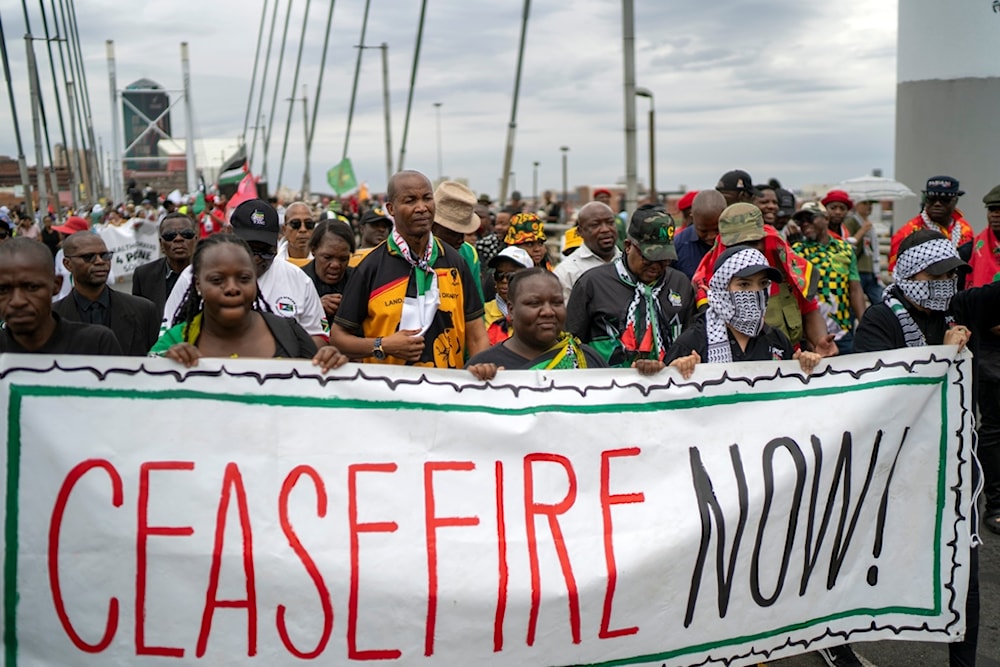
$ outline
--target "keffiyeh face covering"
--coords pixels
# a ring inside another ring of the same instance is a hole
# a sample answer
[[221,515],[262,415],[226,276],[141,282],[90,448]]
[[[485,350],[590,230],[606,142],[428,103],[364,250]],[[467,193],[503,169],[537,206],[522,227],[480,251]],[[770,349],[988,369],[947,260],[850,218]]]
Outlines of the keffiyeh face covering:
[[706,325],[708,341],[708,363],[727,363],[733,361],[726,325],[750,337],[757,336],[761,332],[769,295],[767,290],[736,292],[729,292],[729,284],[736,273],[747,267],[769,265],[766,258],[759,250],[748,248],[733,255],[717,269],[710,280],[708,294],[709,309],[706,315]]
[[766,290],[757,290],[753,291],[726,292],[734,306],[734,313],[728,322],[731,327],[744,334],[751,337],[757,336],[762,328],[769,295]]
[[895,283],[907,298],[917,306],[934,311],[944,311],[948,309],[951,300],[957,292],[958,282],[957,277],[947,279],[918,281],[911,278],[935,263],[945,259],[959,257],[950,241],[943,239],[935,239],[910,248],[900,255],[893,272]]

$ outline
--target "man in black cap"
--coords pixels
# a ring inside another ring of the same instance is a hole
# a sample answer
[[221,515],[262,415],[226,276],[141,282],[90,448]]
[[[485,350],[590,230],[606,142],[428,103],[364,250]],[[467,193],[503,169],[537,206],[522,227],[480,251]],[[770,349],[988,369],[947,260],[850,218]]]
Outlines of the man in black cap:
[[630,220],[623,254],[613,261],[589,270],[578,279],[572,290],[568,308],[566,326],[567,330],[596,349],[611,367],[627,367],[642,363],[662,364],[667,351],[682,330],[689,325],[695,313],[695,291],[686,275],[670,266],[677,257],[673,242],[675,223],[660,205],[647,204],[637,209]]
[[[274,208],[263,200],[256,199],[243,202],[233,212],[230,222],[234,233],[248,243],[253,254],[260,296],[265,300],[275,314],[295,319],[310,335],[319,347],[327,344],[325,315],[317,290],[307,274],[289,262],[275,262],[279,232],[278,215]],[[180,275],[164,306],[161,334],[172,326],[174,317],[192,280],[192,269],[189,265]]]
[[109,252],[103,239],[97,233],[86,231],[69,235],[63,243],[64,257],[63,264],[73,277],[73,288],[67,296],[53,304],[52,310],[64,320],[84,322],[106,326],[112,330],[121,347],[124,354],[131,356],[146,356],[159,337],[160,314],[151,300],[114,290],[107,283],[112,264],[113,253]]
[[367,254],[377,246],[385,241],[392,228],[392,220],[386,216],[384,209],[380,204],[365,212],[359,222],[361,242],[358,248],[352,255],[349,262],[349,267],[356,267]]
[[[908,236],[921,229],[936,230],[948,238],[956,249],[972,242],[974,233],[970,225],[956,210],[958,199],[966,193],[960,189],[958,180],[950,176],[935,176],[927,180],[923,193],[922,211],[898,230],[892,237],[888,265],[890,272],[894,269],[901,242]],[[971,251],[971,245],[967,250]]]
[[121,355],[121,348],[111,329],[98,325],[64,320],[52,311],[52,297],[59,292],[61,278],[56,276],[51,253],[45,244],[27,238],[16,238],[0,245],[0,318],[5,322],[0,331],[0,352],[47,354]]
[[761,193],[753,185],[751,177],[746,171],[740,170],[732,170],[722,175],[715,188],[718,191],[725,197],[727,205],[743,202],[752,203],[755,197]]

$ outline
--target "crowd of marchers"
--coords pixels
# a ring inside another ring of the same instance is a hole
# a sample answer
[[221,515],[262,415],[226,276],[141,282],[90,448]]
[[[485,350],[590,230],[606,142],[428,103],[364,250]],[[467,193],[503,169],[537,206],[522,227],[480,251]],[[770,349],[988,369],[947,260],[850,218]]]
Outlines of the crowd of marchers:
[[[575,212],[557,252],[545,226],[567,217],[548,192],[531,212],[518,195],[501,208],[460,183],[446,180],[435,188],[421,172],[403,170],[390,179],[384,201],[353,212],[321,211],[303,201],[286,206],[253,198],[227,212],[225,198],[204,202],[196,215],[190,207],[149,201],[58,221],[47,215],[35,220],[0,207],[0,353],[159,355],[191,367],[202,357],[307,358],[324,371],[352,362],[466,369],[483,382],[506,370],[620,368],[646,375],[673,373],[687,379],[699,363],[794,360],[809,374],[829,356],[931,345],[968,346],[975,354],[974,399],[979,405],[979,454],[985,476],[985,526],[1000,533],[1000,280],[1000,185],[983,196],[988,226],[977,236],[957,205],[964,194],[955,178],[940,175],[926,181],[920,214],[893,233],[888,258],[889,285],[884,285],[871,204],[834,189],[817,202],[800,203],[781,187],[755,185],[747,172],[736,170],[723,174],[715,188],[683,196],[676,220],[658,200],[616,213],[605,189]],[[99,217],[104,224],[156,224],[162,257],[134,270],[131,295],[109,287],[113,255],[93,226]],[[953,646],[953,665],[974,645],[977,612],[970,608],[967,641]],[[835,664],[853,664],[844,652]]]

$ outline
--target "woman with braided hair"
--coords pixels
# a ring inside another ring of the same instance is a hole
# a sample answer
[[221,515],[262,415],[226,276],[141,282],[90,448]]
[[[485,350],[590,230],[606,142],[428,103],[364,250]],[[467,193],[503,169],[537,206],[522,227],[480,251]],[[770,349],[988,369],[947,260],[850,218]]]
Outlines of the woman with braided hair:
[[196,365],[199,357],[310,358],[325,371],[343,365],[348,359],[334,347],[328,345],[318,350],[312,339],[295,320],[274,315],[259,294],[252,252],[246,242],[233,234],[216,234],[199,241],[192,258],[193,279],[173,319],[173,327],[163,334],[150,353],[173,359],[189,367]]

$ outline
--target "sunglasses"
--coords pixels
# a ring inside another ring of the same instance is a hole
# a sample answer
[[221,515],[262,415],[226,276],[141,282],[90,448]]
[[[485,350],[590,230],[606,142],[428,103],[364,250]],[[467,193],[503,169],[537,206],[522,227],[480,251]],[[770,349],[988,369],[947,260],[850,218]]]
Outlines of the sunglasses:
[[195,231],[188,229],[180,231],[168,231],[161,234],[161,239],[167,242],[171,242],[179,236],[185,240],[190,240],[196,237]]
[[8,231],[6,230],[0,230],[0,239],[5,239],[9,237],[10,235]]
[[306,230],[312,231],[316,224],[314,220],[308,219],[295,219],[286,221],[286,225],[288,225],[291,229],[296,230],[300,230],[304,224]]
[[991,205],[987,207],[987,210],[992,213],[1000,212],[1000,205]]
[[263,260],[272,260],[276,257],[276,253],[266,250],[251,249],[253,256],[261,258]]
[[98,257],[105,262],[109,262],[115,253],[111,251],[106,251],[104,252],[96,253],[94,252],[81,254],[74,256],[66,256],[67,259],[79,258],[86,263],[94,263]]
[[948,204],[952,203],[956,198],[952,196],[946,195],[928,195],[926,198],[926,203],[929,204],[937,203]]
[[502,272],[498,271],[493,273],[495,283],[499,283],[507,281],[509,282],[516,274],[516,272]]

